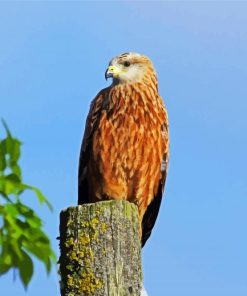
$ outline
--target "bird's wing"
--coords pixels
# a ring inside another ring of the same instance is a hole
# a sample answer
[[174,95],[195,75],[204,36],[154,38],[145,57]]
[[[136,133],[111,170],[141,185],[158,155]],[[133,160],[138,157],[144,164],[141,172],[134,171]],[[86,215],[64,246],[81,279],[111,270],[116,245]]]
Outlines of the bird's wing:
[[88,186],[86,178],[87,176],[87,168],[90,156],[90,153],[92,145],[92,139],[94,132],[97,128],[100,119],[103,106],[104,100],[108,92],[107,89],[104,89],[98,93],[98,94],[91,103],[89,113],[87,117],[85,130],[84,135],[81,146],[79,161],[78,184],[78,204],[82,204],[90,202],[88,194]]
[[169,157],[169,136],[168,125],[167,112],[166,114],[166,118],[164,123],[162,124],[161,129],[164,140],[165,147],[161,167],[161,178],[160,178],[157,192],[152,201],[147,208],[142,221],[142,247],[143,247],[150,236],[156,220],[158,215],[159,210],[164,189],[167,174]]

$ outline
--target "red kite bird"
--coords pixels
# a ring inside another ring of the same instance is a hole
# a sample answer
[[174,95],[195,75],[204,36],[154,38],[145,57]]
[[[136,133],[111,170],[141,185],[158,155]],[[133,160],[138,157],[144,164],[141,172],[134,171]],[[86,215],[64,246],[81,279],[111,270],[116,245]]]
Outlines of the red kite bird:
[[105,78],[113,77],[112,85],[100,91],[92,102],[88,116],[80,154],[79,169],[79,190],[78,203],[81,204],[110,199],[125,200],[136,203],[139,209],[143,246],[150,235],[159,211],[167,172],[169,152],[168,119],[166,110],[158,91],[157,79],[154,67],[150,59],[143,55],[131,52],[119,55],[111,60],[105,74]]

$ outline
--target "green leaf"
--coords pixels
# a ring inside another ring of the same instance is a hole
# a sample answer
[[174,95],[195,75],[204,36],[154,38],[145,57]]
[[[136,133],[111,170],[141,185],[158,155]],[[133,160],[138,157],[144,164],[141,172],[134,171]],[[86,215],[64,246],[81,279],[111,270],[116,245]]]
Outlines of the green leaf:
[[15,170],[15,174],[16,173],[20,174],[20,169],[16,168],[17,162],[20,156],[20,148],[21,142],[17,139],[13,138],[7,125],[5,121],[3,119],[2,122],[6,131],[7,135],[8,136],[4,139],[0,141],[0,171],[3,172],[7,167],[12,168],[12,166]]
[[25,247],[26,250],[31,253],[36,257],[45,265],[47,273],[49,273],[51,269],[51,260],[54,264],[55,262],[55,260],[54,260],[56,257],[52,250],[51,249],[49,243],[48,245],[40,244],[34,245],[28,244]]
[[26,220],[30,227],[32,228],[36,228],[40,229],[38,228],[42,227],[42,222],[40,218],[35,215],[29,216],[26,215]]
[[1,254],[0,255],[1,260],[0,269],[0,275],[6,273],[12,266],[12,260],[11,255],[6,252],[5,252]]
[[5,152],[5,148],[2,142],[0,142],[0,171],[2,171],[2,173],[5,169],[7,164],[6,165]]
[[18,209],[15,204],[6,204],[5,207],[5,212],[12,216],[12,217],[16,217],[19,213]]
[[6,161],[7,160],[8,160],[7,162],[10,167],[12,164],[17,162],[20,156],[20,149],[21,143],[18,139],[8,136],[8,137],[1,141],[2,146],[2,150],[4,153],[6,158],[7,155]]
[[11,166],[12,171],[17,177],[18,175],[18,177],[21,181],[21,170],[18,164],[16,163],[12,163]]
[[33,274],[33,263],[30,257],[26,252],[22,250],[22,254],[23,260],[20,261],[18,266],[20,274],[21,279],[25,287],[25,289],[28,285],[30,281]]
[[3,118],[1,120],[6,132],[8,136],[8,137],[12,137],[11,134],[11,133],[7,125],[7,124]]
[[17,186],[20,182],[21,184],[21,180],[19,176],[13,173],[10,174],[5,177],[5,179],[13,182],[17,184]]
[[44,203],[48,206],[51,211],[53,210],[52,205],[50,203],[46,198],[41,191],[41,190],[36,187],[25,184],[23,184],[25,189],[29,189],[33,191],[36,195],[38,199],[41,204]]
[[19,182],[17,182],[7,178],[8,177],[1,177],[0,180],[0,191],[7,195],[13,194],[17,194],[21,192],[19,191],[22,191],[21,183]]

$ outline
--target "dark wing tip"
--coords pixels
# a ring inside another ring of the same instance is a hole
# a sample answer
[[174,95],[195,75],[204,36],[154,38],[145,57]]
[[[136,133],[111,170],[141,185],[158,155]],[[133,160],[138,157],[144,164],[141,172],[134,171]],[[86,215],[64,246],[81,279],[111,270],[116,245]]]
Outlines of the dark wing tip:
[[142,247],[143,247],[150,236],[155,223],[157,218],[161,203],[166,177],[166,173],[164,173],[163,177],[159,185],[158,191],[156,195],[148,207],[144,215],[142,222]]

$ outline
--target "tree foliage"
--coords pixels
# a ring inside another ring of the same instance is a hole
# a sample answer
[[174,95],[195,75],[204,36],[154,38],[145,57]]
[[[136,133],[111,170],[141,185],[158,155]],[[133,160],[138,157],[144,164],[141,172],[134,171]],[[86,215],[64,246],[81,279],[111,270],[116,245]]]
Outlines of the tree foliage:
[[33,209],[22,202],[21,195],[27,190],[31,190],[35,195],[41,204],[45,204],[51,209],[51,205],[39,189],[23,182],[22,177],[21,169],[18,162],[21,154],[21,142],[12,136],[4,120],[3,123],[7,134],[5,139],[0,140],[0,275],[4,274],[13,269],[17,269],[21,280],[24,286],[27,287],[33,275],[33,256],[37,258],[44,264],[47,272],[51,270],[52,262],[55,262],[55,256],[50,243],[49,239],[43,230],[42,220],[37,215]]

